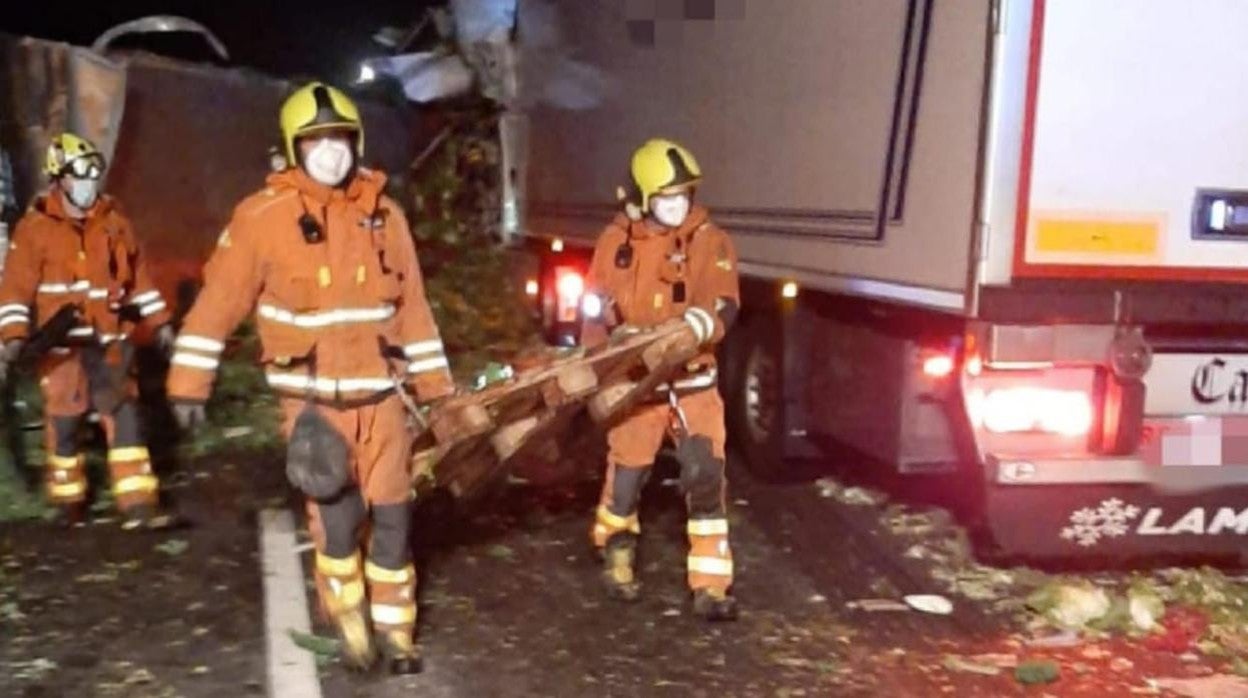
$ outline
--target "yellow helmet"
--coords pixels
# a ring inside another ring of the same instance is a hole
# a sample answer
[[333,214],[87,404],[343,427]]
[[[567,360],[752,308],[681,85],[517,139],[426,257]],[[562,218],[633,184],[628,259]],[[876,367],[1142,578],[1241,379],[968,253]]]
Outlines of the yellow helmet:
[[650,198],[655,195],[683,190],[696,185],[701,179],[701,170],[696,160],[690,152],[679,144],[667,139],[651,139],[635,151],[631,163],[631,175],[641,196],[641,210],[648,210]]
[[44,168],[44,174],[51,178],[59,177],[77,161],[84,161],[94,160],[97,167],[94,178],[98,178],[102,172],[104,161],[103,155],[93,143],[82,137],[70,132],[64,132],[52,139],[47,151]]
[[364,133],[358,108],[352,100],[340,90],[321,82],[312,82],[298,89],[286,99],[280,110],[280,126],[288,160],[292,165],[299,161],[294,144],[296,139],[311,133],[328,130],[347,130],[355,133],[357,156],[363,157]]

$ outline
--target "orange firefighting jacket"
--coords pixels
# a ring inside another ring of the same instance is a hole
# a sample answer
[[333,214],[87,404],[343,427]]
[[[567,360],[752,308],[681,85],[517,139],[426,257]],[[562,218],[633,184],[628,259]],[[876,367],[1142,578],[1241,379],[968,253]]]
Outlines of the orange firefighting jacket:
[[166,303],[150,279],[143,256],[131,224],[114,198],[102,196],[81,221],[68,216],[62,197],[56,189],[36,199],[15,228],[0,282],[0,340],[26,339],[34,331],[33,322],[45,322],[67,303],[79,307],[82,323],[70,331],[69,340],[79,344],[93,341],[108,344],[123,338],[142,323],[152,329],[170,321]]
[[172,400],[201,401],[207,398],[226,338],[253,308],[268,384],[280,394],[338,404],[372,402],[402,384],[426,401],[454,390],[443,346],[428,303],[409,227],[399,205],[382,194],[385,175],[361,168],[344,189],[331,189],[313,181],[299,168],[269,175],[266,188],[244,200],[235,211],[205,269],[205,283],[176,340],[167,387]]
[[[716,384],[714,346],[721,341],[736,315],[740,300],[736,251],[727,233],[710,221],[706,208],[694,206],[683,224],[677,230],[662,228],[649,221],[634,221],[620,213],[598,238],[587,279],[587,292],[599,294],[613,304],[619,323],[647,328],[683,316],[706,350],[687,365],[687,374],[672,383],[676,389],[704,388]],[[620,250],[626,245],[632,249],[631,254]]]

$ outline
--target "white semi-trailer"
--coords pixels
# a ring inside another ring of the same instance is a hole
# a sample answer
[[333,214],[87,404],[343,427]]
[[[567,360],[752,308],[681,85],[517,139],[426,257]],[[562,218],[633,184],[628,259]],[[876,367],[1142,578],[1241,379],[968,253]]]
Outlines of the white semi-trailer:
[[546,249],[539,293],[551,336],[575,336],[580,272],[589,246],[611,215],[632,149],[651,136],[674,138],[695,152],[707,177],[698,195],[738,244],[744,298],[741,319],[726,343],[721,384],[736,440],[756,473],[782,474],[787,459],[845,443],[902,473],[952,472],[977,493],[988,528],[1002,547],[1042,555],[1087,552],[1135,555],[1193,552],[1241,556],[1248,528],[1248,107],[1242,76],[1248,73],[1248,44],[1228,28],[1248,25],[1248,2],[1237,0],[732,0],[647,2],[565,0],[556,4],[579,56],[610,75],[610,99],[591,111],[535,110],[529,117],[524,229]]

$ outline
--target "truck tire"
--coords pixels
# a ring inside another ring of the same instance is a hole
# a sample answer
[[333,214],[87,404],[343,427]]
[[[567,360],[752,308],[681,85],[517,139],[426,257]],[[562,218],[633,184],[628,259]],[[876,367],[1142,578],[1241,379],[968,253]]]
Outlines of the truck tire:
[[756,316],[737,330],[726,355],[727,381],[723,387],[730,441],[741,455],[749,472],[761,480],[768,482],[782,482],[793,476],[784,458],[785,406],[783,387],[783,332],[775,317]]

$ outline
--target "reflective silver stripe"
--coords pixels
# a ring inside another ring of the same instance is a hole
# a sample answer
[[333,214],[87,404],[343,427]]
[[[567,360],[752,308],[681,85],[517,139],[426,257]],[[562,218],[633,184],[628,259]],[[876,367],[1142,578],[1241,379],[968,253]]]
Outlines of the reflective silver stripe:
[[71,337],[88,337],[94,335],[94,329],[89,327],[78,327],[69,330],[67,335]]
[[105,344],[124,340],[128,338],[128,334],[123,333],[121,334],[102,334],[99,338],[101,342]]
[[414,623],[417,615],[416,604],[396,605],[385,605],[373,603],[370,608],[371,617],[374,622],[385,625],[402,625]]
[[8,304],[6,305],[0,306],[0,317],[8,315],[18,315],[29,316],[29,308],[23,304]]
[[332,395],[341,393],[360,392],[378,392],[393,389],[395,385],[394,380],[390,378],[346,378],[342,379],[316,378],[314,386],[309,376],[296,374],[266,373],[266,379],[271,386],[305,391],[311,389],[316,392]]
[[447,358],[443,356],[436,357],[412,362],[408,364],[407,371],[410,374],[422,373],[441,368],[445,368],[449,366]]
[[350,309],[346,308],[314,313],[298,314],[266,304],[259,305],[258,314],[263,318],[303,328],[319,328],[337,324],[373,322],[389,319],[395,314],[395,306],[389,305],[373,308]]
[[423,354],[431,354],[435,353],[440,354],[444,353],[444,349],[443,344],[440,339],[433,339],[431,340],[421,341],[408,344],[403,349],[406,357],[410,359]]
[[157,290],[151,290],[133,297],[129,299],[128,304],[138,305],[142,305],[161,299],[161,293]]
[[671,389],[689,389],[710,387],[716,384],[717,376],[717,369],[712,369],[704,373],[674,381],[672,384],[664,383],[660,385],[655,389],[658,391],[665,391]]
[[174,354],[171,360],[172,364],[205,370],[213,370],[217,369],[220,363],[218,359],[192,354],[179,352]]
[[79,292],[85,292],[90,290],[90,285],[88,281],[82,280],[72,284],[56,283],[50,283],[40,284],[37,288],[38,293],[61,294]]
[[89,299],[100,300],[104,300],[108,298],[109,293],[107,289],[90,289],[87,293]]
[[684,319],[691,325],[700,342],[705,342],[711,339],[714,333],[715,323],[713,316],[708,312],[702,308],[694,306],[687,309],[684,314]]
[[0,328],[11,324],[23,323],[21,324],[28,324],[29,320],[27,316],[14,315],[4,317],[0,317]]
[[140,315],[143,317],[147,317],[163,310],[167,307],[165,302],[163,300],[159,300],[140,307]]
[[690,520],[687,524],[687,531],[688,535],[701,536],[728,535],[729,530],[727,519],[714,519]]
[[707,337],[708,339],[713,336],[716,323],[716,318],[712,313],[701,307],[693,307],[692,310],[704,319],[709,330]]
[[712,575],[732,577],[733,573],[733,565],[732,560],[713,557],[697,556],[689,556],[687,559],[687,567],[690,572]]
[[176,339],[175,344],[176,347],[206,352],[220,353],[224,348],[224,343],[210,338],[193,335],[181,335]]
[[704,333],[705,329],[701,318],[693,314],[691,309],[684,313],[683,318],[693,331],[696,339],[700,343],[705,341]]

